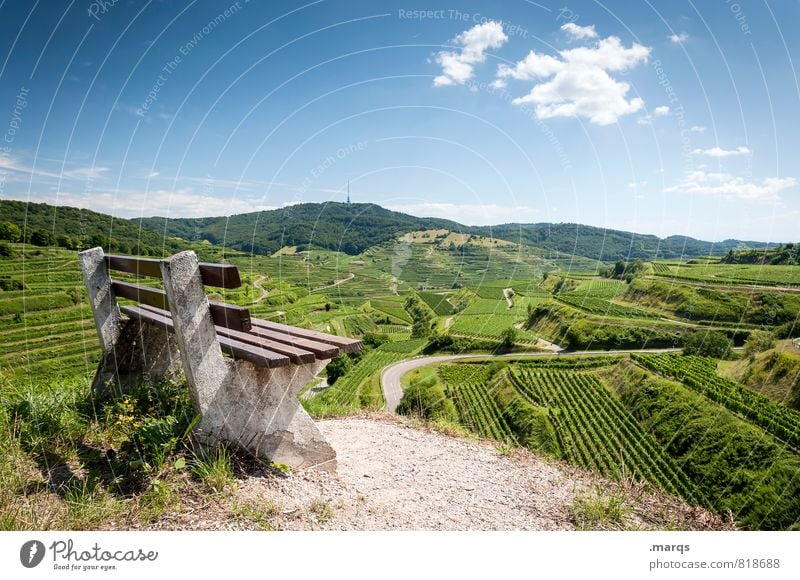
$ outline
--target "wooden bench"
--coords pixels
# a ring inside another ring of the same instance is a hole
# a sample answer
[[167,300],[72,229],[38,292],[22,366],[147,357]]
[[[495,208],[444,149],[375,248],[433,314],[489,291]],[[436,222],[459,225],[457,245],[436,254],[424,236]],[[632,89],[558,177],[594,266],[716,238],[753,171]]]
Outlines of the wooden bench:
[[[92,387],[94,393],[123,392],[133,383],[186,379],[194,405],[201,418],[197,435],[211,442],[224,440],[298,469],[314,465],[335,470],[335,453],[295,398],[298,392],[329,360],[341,354],[361,350],[360,341],[254,318],[246,308],[207,300],[204,285],[230,289],[242,286],[238,269],[233,265],[200,263],[193,251],[182,252],[164,260],[106,255],[100,247],[79,253],[81,265],[103,353]],[[110,277],[111,270],[143,277],[161,278],[164,290]],[[129,300],[134,303],[118,305],[118,298]]]

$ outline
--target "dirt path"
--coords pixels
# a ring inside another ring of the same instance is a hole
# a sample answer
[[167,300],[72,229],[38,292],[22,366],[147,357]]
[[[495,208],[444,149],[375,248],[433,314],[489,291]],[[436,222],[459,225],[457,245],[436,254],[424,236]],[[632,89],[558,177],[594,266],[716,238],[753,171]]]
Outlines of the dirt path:
[[[403,375],[414,369],[434,363],[453,360],[470,359],[487,359],[491,358],[508,359],[555,356],[608,355],[639,353],[668,353],[681,352],[681,349],[674,348],[670,349],[619,350],[605,351],[569,351],[561,350],[553,352],[514,353],[501,355],[477,354],[446,355],[422,357],[405,360],[385,368],[382,372],[380,380],[386,403],[386,409],[390,412],[394,412],[402,398],[403,392],[400,380]],[[553,343],[546,343],[553,347],[561,349]]]
[[270,473],[258,474],[243,479],[231,498],[210,502],[201,510],[189,510],[147,528],[244,530],[267,526],[273,529],[296,530],[567,530],[574,529],[573,507],[578,499],[599,490],[601,494],[619,493],[631,507],[621,527],[634,528],[660,527],[705,529],[722,527],[720,522],[699,509],[689,508],[677,499],[651,495],[638,488],[623,488],[560,462],[542,459],[522,449],[506,456],[491,442],[449,437],[395,416],[385,414],[319,421],[318,426],[337,453],[338,475],[308,470],[285,477]]
[[269,296],[269,292],[267,289],[263,288],[262,283],[270,277],[263,275],[261,275],[253,281],[253,286],[261,291],[261,295],[253,301],[254,304],[260,302]]
[[335,281],[331,284],[314,289],[312,292],[314,292],[330,288],[336,287],[348,281],[353,279],[356,275],[353,273],[349,273],[348,277]]

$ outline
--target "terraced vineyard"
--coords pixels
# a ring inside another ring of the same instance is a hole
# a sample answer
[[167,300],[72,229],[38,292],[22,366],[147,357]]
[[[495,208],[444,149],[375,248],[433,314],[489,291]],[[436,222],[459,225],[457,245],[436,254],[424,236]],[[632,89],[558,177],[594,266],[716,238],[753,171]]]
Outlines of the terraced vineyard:
[[622,318],[658,318],[657,314],[637,308],[618,304],[603,298],[600,298],[590,294],[567,293],[555,296],[559,301],[579,309],[595,315]]
[[648,481],[670,493],[675,493],[694,503],[705,504],[695,486],[649,434],[644,432],[636,420],[593,375],[579,372],[515,368],[508,374],[518,391],[535,404],[548,408],[565,456],[569,461],[611,477],[620,478],[630,474],[638,479]]
[[458,411],[461,422],[475,432],[484,437],[512,443],[517,442],[495,401],[489,392],[489,387],[480,379],[485,377],[485,371],[480,368],[471,368],[467,365],[442,366],[439,371],[447,386],[446,395],[453,400]]
[[379,348],[379,350],[384,352],[401,353],[408,355],[410,355],[420,350],[427,343],[427,339],[407,339],[409,340],[392,341],[382,344]]
[[669,265],[663,263],[657,262],[652,263],[654,273],[659,274],[671,274],[672,270]]
[[680,264],[672,265],[667,271],[654,269],[654,275],[719,285],[737,285],[748,284],[779,286],[795,286],[800,285],[800,267],[788,265],[771,265],[767,266],[746,264],[732,264],[707,263],[703,264]]
[[[452,334],[470,337],[488,338],[494,340],[500,340],[502,336],[503,331],[513,327],[520,320],[517,316],[505,314],[479,315],[462,315],[456,316],[450,330]],[[517,330],[517,342],[534,342],[538,339],[535,334],[522,330]]]
[[777,404],[765,396],[735,382],[717,375],[715,360],[710,358],[670,354],[632,354],[632,359],[642,366],[665,376],[677,379],[685,385],[747,419],[796,449],[800,449],[800,412]]
[[375,309],[390,316],[395,322],[410,324],[412,323],[411,317],[403,307],[404,299],[394,299],[385,298],[381,299],[371,299],[369,303]]
[[100,352],[90,310],[83,303],[85,291],[74,253],[65,250],[34,248],[15,244],[16,258],[0,260],[0,279],[12,280],[23,286],[22,290],[0,291],[0,375],[15,382],[24,379],[40,377],[70,377],[93,373]]
[[623,281],[610,279],[590,279],[582,282],[571,294],[590,294],[596,297],[612,298],[623,292],[627,286]]
[[455,312],[453,305],[447,300],[448,296],[445,294],[439,294],[431,292],[419,292],[418,295],[431,309],[438,316],[449,316]]

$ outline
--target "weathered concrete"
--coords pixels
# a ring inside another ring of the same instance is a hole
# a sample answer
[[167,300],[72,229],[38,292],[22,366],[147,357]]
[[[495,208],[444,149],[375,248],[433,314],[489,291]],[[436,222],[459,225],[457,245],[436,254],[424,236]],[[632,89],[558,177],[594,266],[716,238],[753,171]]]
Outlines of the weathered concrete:
[[163,328],[137,320],[131,319],[123,323],[116,343],[102,357],[92,384],[92,392],[101,395],[112,393],[119,395],[125,393],[130,387],[144,383],[156,385],[169,380],[177,381],[182,379],[180,357],[174,335]]
[[196,410],[202,417],[200,426],[208,432],[212,432],[224,421],[213,403],[221,386],[228,380],[228,369],[220,348],[201,278],[198,261],[194,252],[185,250],[161,262],[162,277],[174,325],[184,370],[191,392],[192,400]]
[[163,329],[141,324],[137,321],[123,321],[111,284],[111,280],[104,257],[103,249],[98,247],[79,253],[79,259],[100,343],[103,353],[92,384],[92,393],[102,395],[112,393],[121,394],[129,387],[142,381],[156,383],[177,377],[179,358],[174,338]]
[[242,360],[233,361],[222,356],[194,252],[186,250],[162,262],[162,275],[175,329],[179,349],[194,405],[201,417],[198,432],[206,441],[226,440],[254,453],[298,469],[316,466],[323,469],[335,470],[335,453],[297,400],[297,394],[327,362],[321,360],[309,365],[293,365],[271,369],[261,368]]
[[228,361],[230,379],[219,392],[215,402],[219,412],[224,418],[219,430],[220,436],[260,456],[266,456],[274,462],[288,465],[296,469],[312,467],[332,471],[336,469],[336,453],[297,400],[298,393],[328,361],[320,361],[307,365],[293,365],[271,369],[257,367],[246,361]]
[[84,281],[87,289],[89,301],[94,318],[97,332],[101,347],[105,353],[109,352],[117,341],[121,328],[121,316],[117,304],[116,298],[111,287],[111,280],[104,257],[103,248],[97,247],[79,253],[79,259]]

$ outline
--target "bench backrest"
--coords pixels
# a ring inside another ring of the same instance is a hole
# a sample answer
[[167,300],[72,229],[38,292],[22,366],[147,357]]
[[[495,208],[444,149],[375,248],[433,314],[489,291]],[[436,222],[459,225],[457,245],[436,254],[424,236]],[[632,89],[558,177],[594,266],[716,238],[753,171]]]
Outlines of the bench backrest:
[[[169,310],[166,291],[112,279],[111,288],[116,296],[136,301],[143,304],[164,310]],[[209,309],[215,325],[243,332],[251,330],[252,326],[250,313],[246,308],[213,301],[209,301]],[[149,277],[162,278],[160,260],[156,259],[111,255],[106,255],[105,259],[108,269]],[[219,287],[229,289],[240,287],[242,282],[236,265],[222,264],[199,263],[200,274],[204,285]]]

